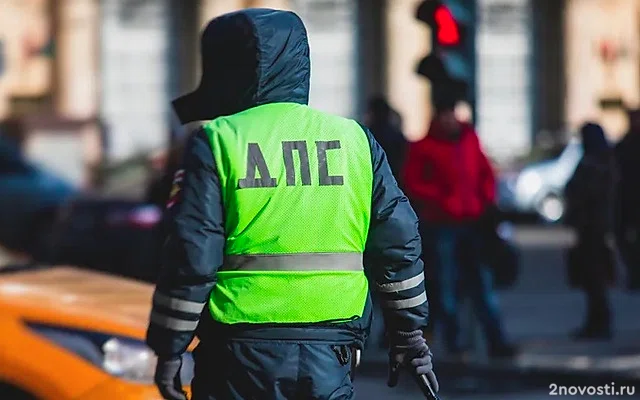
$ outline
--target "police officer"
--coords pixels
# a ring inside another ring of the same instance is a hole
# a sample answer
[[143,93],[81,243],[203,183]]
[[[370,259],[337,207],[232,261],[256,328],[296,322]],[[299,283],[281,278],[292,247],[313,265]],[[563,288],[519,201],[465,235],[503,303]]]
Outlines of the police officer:
[[217,17],[208,24],[201,38],[203,77],[197,90],[174,101],[174,108],[183,124],[199,121],[202,127],[191,135],[185,149],[182,167],[177,171],[165,216],[169,232],[163,251],[163,263],[154,296],[147,341],[158,357],[155,381],[165,399],[185,399],[180,378],[182,355],[197,334],[199,343],[194,351],[195,376],[192,382],[193,399],[351,399],[354,395],[352,380],[355,349],[363,349],[372,318],[368,279],[382,297],[385,321],[391,339],[389,384],[394,385],[401,369],[427,377],[437,390],[430,352],[420,330],[427,325],[428,309],[416,216],[391,173],[386,156],[367,129],[353,121],[309,108],[310,61],[306,29],[298,16],[292,12],[263,9],[248,9]]

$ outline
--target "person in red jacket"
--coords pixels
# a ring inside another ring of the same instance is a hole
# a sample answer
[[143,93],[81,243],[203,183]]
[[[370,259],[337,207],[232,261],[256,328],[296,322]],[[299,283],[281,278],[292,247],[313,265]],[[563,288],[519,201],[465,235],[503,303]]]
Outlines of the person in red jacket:
[[[481,253],[482,246],[481,223],[494,209],[496,186],[494,173],[489,161],[483,152],[477,135],[472,125],[458,121],[454,113],[455,101],[449,99],[436,103],[436,114],[424,139],[410,144],[403,172],[406,191],[419,215],[423,229],[424,242],[431,247],[423,252],[431,255],[435,265],[436,285],[433,290],[438,296],[438,321],[443,324],[446,345],[450,353],[463,356],[464,350],[461,340],[458,312],[459,282],[469,293],[486,335],[491,357],[513,357],[517,350],[506,340],[501,317],[493,287],[493,276],[491,271],[482,261]],[[472,252],[464,258],[472,261],[465,270],[464,279],[460,279],[461,271],[459,257],[461,251]]]

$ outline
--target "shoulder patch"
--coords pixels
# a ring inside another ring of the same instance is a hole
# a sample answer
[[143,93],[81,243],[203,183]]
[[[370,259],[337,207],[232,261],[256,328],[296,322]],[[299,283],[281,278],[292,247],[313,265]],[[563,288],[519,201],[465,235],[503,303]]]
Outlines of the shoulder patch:
[[182,186],[182,182],[184,178],[184,173],[185,173],[184,169],[180,169],[175,172],[171,190],[169,196],[169,198],[167,202],[166,207],[168,209],[174,206],[178,201]]

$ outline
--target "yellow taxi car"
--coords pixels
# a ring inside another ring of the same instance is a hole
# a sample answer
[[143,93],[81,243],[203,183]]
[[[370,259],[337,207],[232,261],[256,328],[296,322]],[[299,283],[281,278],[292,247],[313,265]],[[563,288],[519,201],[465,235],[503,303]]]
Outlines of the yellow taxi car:
[[[151,285],[127,279],[69,267],[38,268],[34,267],[0,268],[0,400],[65,400],[70,399],[97,400],[154,400],[162,398],[152,383],[156,360],[154,355],[144,343],[153,290]],[[183,369],[183,382],[190,383],[193,372],[193,359],[187,354]]]

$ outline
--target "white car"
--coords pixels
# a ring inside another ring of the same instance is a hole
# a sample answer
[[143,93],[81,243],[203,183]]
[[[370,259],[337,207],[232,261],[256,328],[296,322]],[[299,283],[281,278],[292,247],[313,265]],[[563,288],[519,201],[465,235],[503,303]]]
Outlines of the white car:
[[512,212],[524,214],[537,214],[544,222],[551,223],[559,222],[565,214],[565,202],[563,194],[566,184],[573,174],[583,154],[582,146],[579,140],[574,138],[569,142],[560,155],[556,158],[528,165],[518,172],[509,172],[501,175],[498,184],[498,207],[505,212]]

